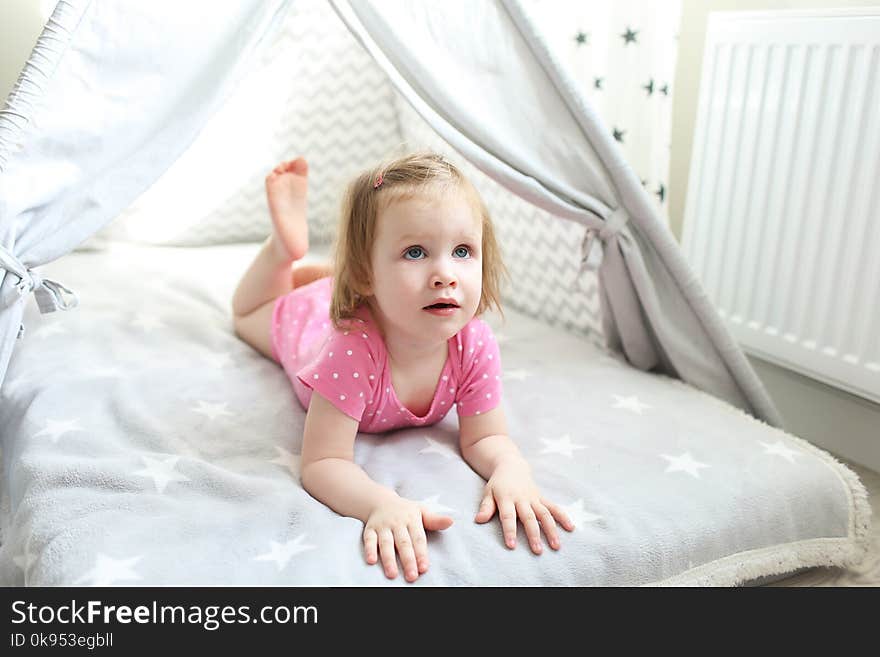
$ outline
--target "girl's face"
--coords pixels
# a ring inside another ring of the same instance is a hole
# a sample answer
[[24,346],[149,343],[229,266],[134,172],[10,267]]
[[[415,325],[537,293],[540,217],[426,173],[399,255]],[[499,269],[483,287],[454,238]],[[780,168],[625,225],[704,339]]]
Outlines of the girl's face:
[[[481,297],[482,271],[482,226],[480,217],[460,190],[452,188],[438,198],[416,197],[396,201],[378,214],[375,239],[371,252],[373,283],[370,290],[383,331],[412,346],[437,344],[452,337],[473,318]],[[436,302],[440,298],[449,298],[458,304],[458,308],[443,314],[431,313],[423,308]]]

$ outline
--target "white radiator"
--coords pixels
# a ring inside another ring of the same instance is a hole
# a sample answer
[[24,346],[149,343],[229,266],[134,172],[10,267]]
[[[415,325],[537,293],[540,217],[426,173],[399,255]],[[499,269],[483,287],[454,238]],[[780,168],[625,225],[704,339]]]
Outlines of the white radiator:
[[880,403],[880,7],[840,10],[765,12],[715,12],[709,18],[684,222],[683,247],[719,311],[745,351]]

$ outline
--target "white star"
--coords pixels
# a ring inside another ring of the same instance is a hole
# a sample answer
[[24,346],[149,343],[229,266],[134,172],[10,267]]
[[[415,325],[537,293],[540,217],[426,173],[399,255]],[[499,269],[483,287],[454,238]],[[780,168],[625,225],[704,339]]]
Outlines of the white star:
[[212,403],[201,400],[197,400],[198,406],[190,409],[194,412],[205,415],[213,420],[220,416],[233,416],[233,414],[226,409],[227,403],[223,402],[216,403]]
[[300,544],[305,538],[307,534],[303,534],[296,539],[289,541],[283,544],[278,543],[274,540],[270,540],[270,550],[268,553],[255,557],[254,560],[267,561],[274,561],[279,572],[284,569],[291,557],[311,549],[315,549],[315,546]]
[[519,370],[507,370],[503,373],[502,378],[504,380],[523,380],[532,375],[526,370],[521,369]]
[[174,472],[174,468],[180,456],[171,456],[166,458],[158,459],[147,456],[142,454],[141,458],[148,466],[131,474],[148,477],[153,479],[158,492],[161,494],[169,483],[173,481],[190,481],[189,478],[181,474]]
[[576,528],[581,527],[587,523],[602,520],[602,516],[596,515],[589,512],[584,509],[584,503],[583,499],[579,499],[574,502],[566,506],[559,506],[568,516]]
[[586,449],[587,446],[571,443],[570,434],[566,434],[557,439],[551,439],[539,438],[547,446],[539,453],[543,454],[546,453],[550,454],[555,453],[563,454],[571,458],[575,449]]
[[429,444],[429,446],[419,451],[420,454],[435,453],[439,454],[448,459],[458,458],[459,454],[454,451],[447,445],[426,437],[425,439]]
[[45,435],[50,435],[53,443],[57,443],[58,438],[62,435],[68,432],[79,431],[85,431],[81,427],[77,426],[79,419],[77,418],[72,420],[57,421],[49,419],[47,422],[46,427],[32,437],[35,438]]
[[663,454],[661,456],[669,461],[669,465],[665,471],[667,473],[679,471],[687,472],[696,478],[700,478],[698,468],[707,468],[711,466],[695,461],[689,452],[687,452],[677,457],[673,457]]
[[443,505],[438,502],[440,494],[436,494],[429,497],[418,501],[418,503],[422,504],[428,508],[431,511],[438,514],[449,513],[455,513],[455,509]]
[[614,395],[613,396],[616,400],[615,404],[612,408],[622,408],[630,410],[637,414],[642,415],[642,410],[645,409],[652,408],[652,406],[639,402],[637,396],[625,397]]
[[299,481],[300,471],[301,455],[293,453],[281,447],[276,445],[275,448],[278,453],[278,456],[269,462],[286,467],[295,478]]
[[166,325],[155,315],[141,312],[137,314],[134,320],[132,320],[131,325],[137,327],[142,328],[145,332],[149,332],[156,328],[164,327]]
[[798,452],[789,448],[781,441],[777,441],[776,443],[772,444],[765,443],[761,441],[757,441],[763,446],[766,454],[777,455],[783,457],[791,463],[794,463],[794,457],[798,455]]
[[219,369],[232,363],[231,357],[228,353],[220,352],[212,352],[210,353],[202,354],[203,360],[216,369]]
[[143,557],[139,556],[128,559],[114,559],[102,553],[98,553],[95,565],[92,569],[73,583],[75,585],[98,586],[108,586],[119,580],[138,580],[143,578],[130,568]]
[[44,339],[45,338],[55,334],[63,334],[68,332],[66,328],[59,322],[54,322],[43,326],[34,332],[34,336]]

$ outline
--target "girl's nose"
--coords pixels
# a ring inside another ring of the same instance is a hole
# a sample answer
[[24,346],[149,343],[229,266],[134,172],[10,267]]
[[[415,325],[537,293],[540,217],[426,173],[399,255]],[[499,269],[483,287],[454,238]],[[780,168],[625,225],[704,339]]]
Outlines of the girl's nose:
[[448,277],[434,276],[432,283],[433,287],[438,288],[442,288],[447,286],[455,288],[457,284],[456,279],[452,277]]

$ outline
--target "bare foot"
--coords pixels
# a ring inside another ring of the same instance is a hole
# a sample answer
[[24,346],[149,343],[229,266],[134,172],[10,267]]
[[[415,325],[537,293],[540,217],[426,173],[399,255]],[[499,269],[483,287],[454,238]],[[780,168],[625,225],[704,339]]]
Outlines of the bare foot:
[[300,260],[308,250],[308,230],[306,212],[308,164],[304,158],[299,157],[294,160],[280,163],[265,179],[267,198],[273,225],[273,232],[270,238],[274,251],[280,258],[290,260]]

